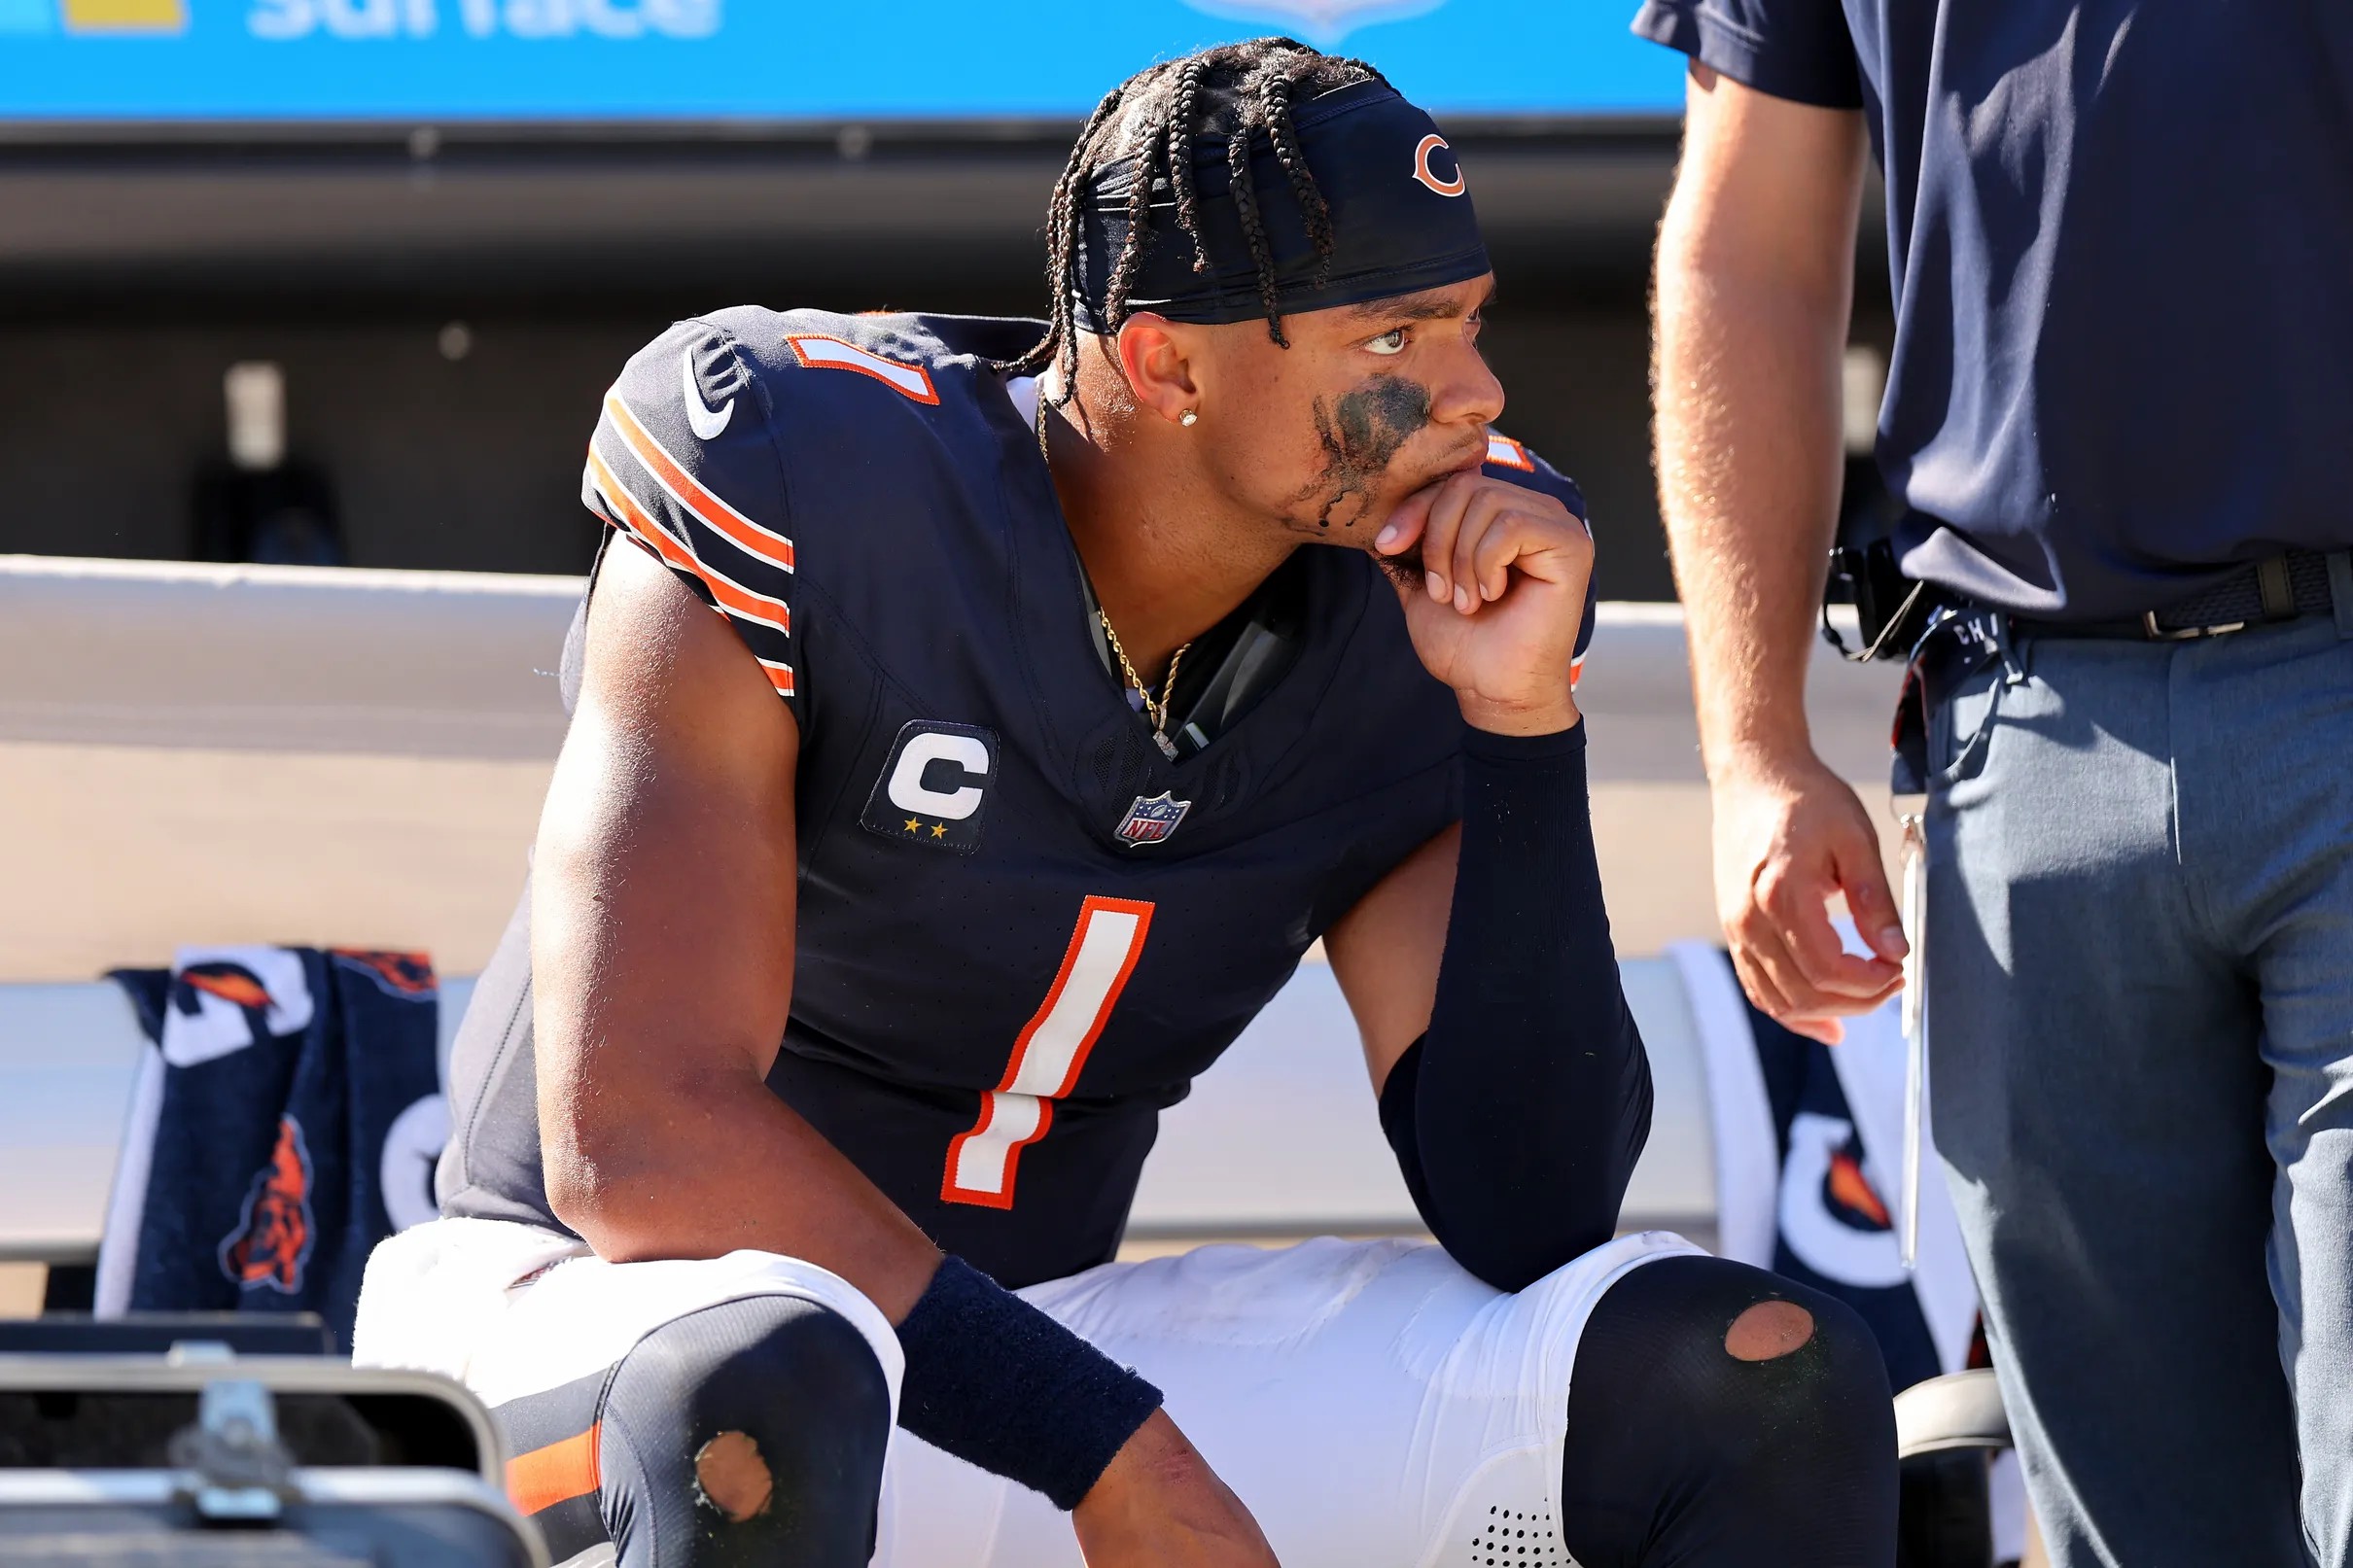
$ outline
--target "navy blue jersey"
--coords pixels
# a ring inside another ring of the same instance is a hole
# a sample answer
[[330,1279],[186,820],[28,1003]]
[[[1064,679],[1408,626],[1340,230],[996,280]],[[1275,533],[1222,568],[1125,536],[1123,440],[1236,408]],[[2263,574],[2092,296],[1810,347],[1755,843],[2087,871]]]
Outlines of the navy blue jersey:
[[[608,397],[587,468],[589,505],[655,554],[738,632],[800,724],[798,931],[790,1025],[768,1083],[941,1244],[1012,1286],[1067,1274],[1111,1256],[1158,1120],[1284,983],[1307,947],[1398,861],[1456,819],[1458,709],[1413,652],[1394,591],[1363,552],[1311,544],[1285,566],[1297,608],[1287,666],[1189,755],[1165,757],[1097,651],[1082,571],[1031,426],[991,360],[1024,350],[1042,329],[1023,321],[769,311],[746,307],[677,325],[633,359]],[[443,1172],[451,1211],[544,1217],[529,1096],[515,1092],[511,1047],[458,1052],[459,1136],[476,1146]],[[1489,471],[1584,505],[1572,486],[1515,442],[1494,437]]]
[[1895,335],[1876,451],[1890,489],[1909,507],[1893,535],[1908,575],[2017,613],[2083,621],[2138,614],[2183,599],[2236,565],[2298,547],[2328,553],[2353,544],[2341,462],[2353,436],[2353,7],[2342,0],[2271,0],[2260,5],[2147,4],[2131,0],[1644,0],[1633,28],[1766,94],[1830,109],[1862,109],[1884,177]]

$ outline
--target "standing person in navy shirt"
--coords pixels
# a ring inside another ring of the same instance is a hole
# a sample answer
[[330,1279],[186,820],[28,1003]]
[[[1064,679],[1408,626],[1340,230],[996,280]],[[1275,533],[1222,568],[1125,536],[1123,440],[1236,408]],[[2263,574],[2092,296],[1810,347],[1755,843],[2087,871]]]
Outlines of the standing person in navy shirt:
[[[1715,793],[1718,902],[1742,979],[1761,1007],[1822,1039],[1894,990],[1906,950],[1869,818],[1809,742],[1801,688],[1839,494],[1839,375],[1867,149],[1884,170],[1897,334],[1877,457],[1905,514],[1893,540],[1902,567],[1951,617],[1922,649],[1928,891],[1925,930],[1936,1141],[1949,1164],[2033,1499],[2058,1564],[2284,1564],[2353,1561],[2353,9],[2339,0],[2151,7],[2124,0],[1647,0],[1634,30],[1692,57],[1684,157],[1658,252],[1658,469],[1694,649],[1704,755]],[[1843,892],[1877,957],[1843,957],[1823,910]]]

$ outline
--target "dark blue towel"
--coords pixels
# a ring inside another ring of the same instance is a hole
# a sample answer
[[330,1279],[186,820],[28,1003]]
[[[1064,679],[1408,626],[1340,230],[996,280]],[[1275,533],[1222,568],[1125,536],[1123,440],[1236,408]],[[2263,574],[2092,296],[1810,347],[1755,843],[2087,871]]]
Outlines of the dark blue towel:
[[430,1213],[430,1174],[446,1121],[437,1073],[438,986],[429,959],[416,954],[250,947],[184,950],[174,970],[121,970],[113,977],[130,993],[158,1054],[143,1068],[100,1262],[99,1309],[312,1311],[324,1317],[340,1346],[347,1346],[366,1260],[377,1240]]
[[1843,1271],[1835,1260],[1839,1249],[1808,1244],[1809,1236],[1792,1236],[1793,1223],[1806,1225],[1812,1234],[1884,1237],[1893,1253],[1894,1203],[1876,1190],[1864,1171],[1864,1146],[1828,1046],[1790,1031],[1750,1003],[1749,1021],[1766,1085],[1786,1187],[1801,1132],[1830,1136],[1822,1172],[1802,1203],[1782,1202],[1772,1271],[1844,1300],[1865,1319],[1881,1347],[1892,1387],[1900,1390],[1945,1371],[1912,1280],[1891,1283]]

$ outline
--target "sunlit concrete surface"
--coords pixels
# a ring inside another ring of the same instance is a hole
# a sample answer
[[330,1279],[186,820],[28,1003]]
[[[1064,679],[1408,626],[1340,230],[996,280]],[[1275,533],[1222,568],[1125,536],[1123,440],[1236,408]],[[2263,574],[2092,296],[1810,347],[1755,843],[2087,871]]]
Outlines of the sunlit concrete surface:
[[[86,979],[115,965],[163,962],[181,942],[287,941],[425,949],[447,973],[472,972],[485,961],[515,897],[563,721],[552,674],[580,584],[579,578],[0,558],[0,981]],[[1593,728],[1594,815],[1620,952],[1653,954],[1670,940],[1713,933],[1706,794],[1697,756],[1680,611],[1673,606],[1603,605],[1580,697]],[[1824,651],[1809,670],[1809,703],[1819,746],[1884,820],[1884,738],[1895,672],[1841,665]]]

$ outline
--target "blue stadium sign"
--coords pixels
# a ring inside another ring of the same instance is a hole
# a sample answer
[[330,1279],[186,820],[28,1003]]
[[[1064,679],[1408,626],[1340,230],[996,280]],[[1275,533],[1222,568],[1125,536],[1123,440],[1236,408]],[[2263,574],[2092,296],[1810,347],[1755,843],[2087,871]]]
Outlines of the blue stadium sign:
[[877,0],[850,5],[811,0],[0,0],[0,121],[283,122],[320,121],[749,122],[1080,116],[1106,87],[1148,60],[1226,39],[1279,30],[1374,60],[1406,91],[1443,114],[1547,117],[1674,113],[1680,106],[1680,60],[1626,32],[1633,0]]

